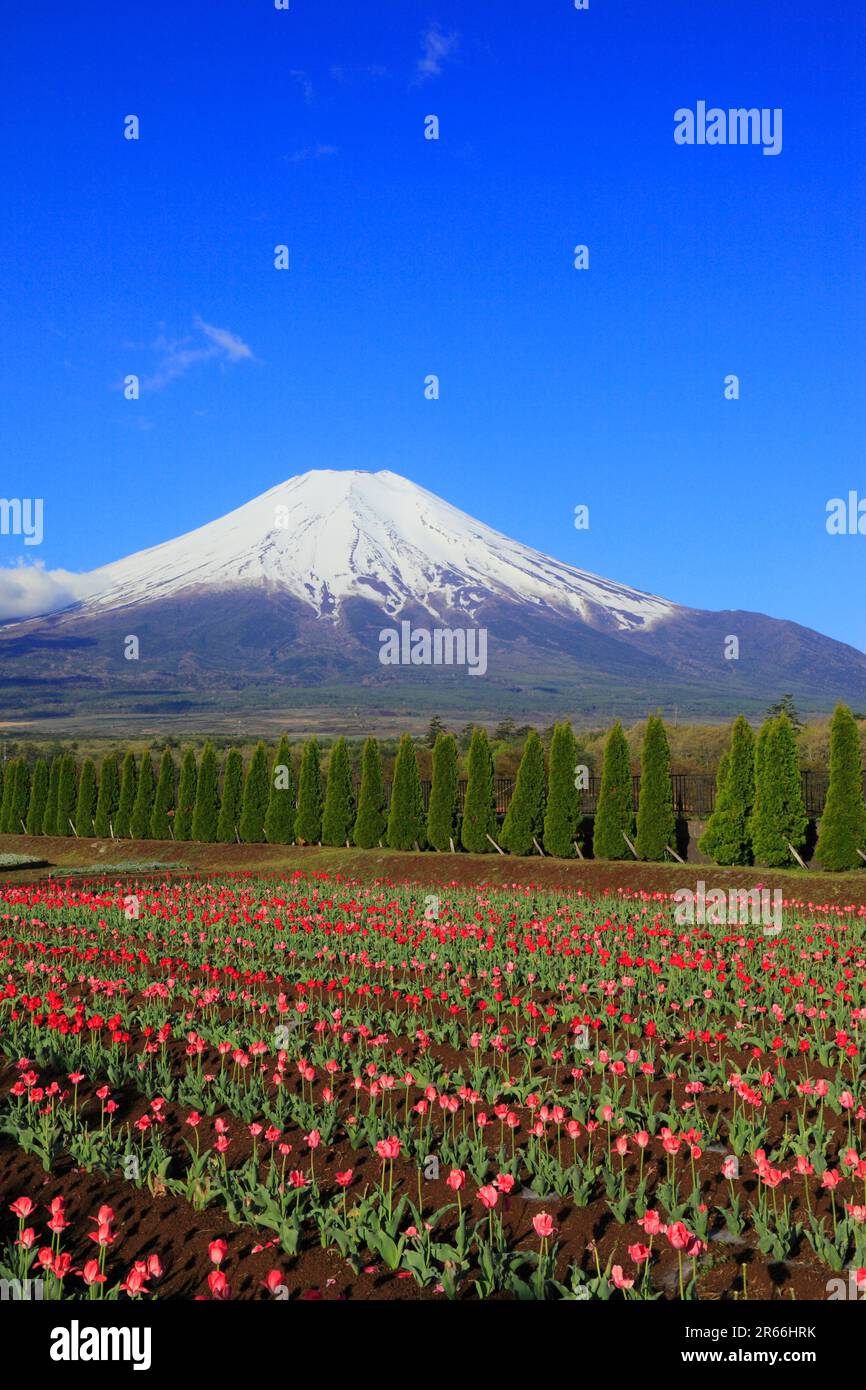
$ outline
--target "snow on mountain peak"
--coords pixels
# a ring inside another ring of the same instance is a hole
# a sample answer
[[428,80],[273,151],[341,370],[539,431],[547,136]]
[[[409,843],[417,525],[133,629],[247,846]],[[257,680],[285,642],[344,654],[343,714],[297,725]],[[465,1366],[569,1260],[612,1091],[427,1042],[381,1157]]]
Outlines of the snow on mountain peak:
[[219,519],[179,537],[91,572],[85,608],[90,611],[153,602],[188,592],[245,586],[281,589],[310,605],[321,616],[336,616],[346,598],[369,598],[391,616],[413,601],[435,615],[460,612],[471,618],[481,603],[492,598],[540,606],[620,630],[646,628],[680,610],[670,602],[569,566],[505,536],[392,471],[312,470],[281,483]]

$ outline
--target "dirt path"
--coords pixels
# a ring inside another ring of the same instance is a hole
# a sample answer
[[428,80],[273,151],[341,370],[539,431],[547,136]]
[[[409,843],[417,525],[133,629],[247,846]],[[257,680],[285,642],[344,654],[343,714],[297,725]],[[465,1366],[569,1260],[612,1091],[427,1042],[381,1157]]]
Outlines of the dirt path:
[[758,884],[771,889],[780,887],[786,900],[809,904],[866,907],[866,871],[833,875],[807,871],[752,868],[721,869],[710,865],[653,864],[629,862],[559,860],[551,858],[409,852],[291,846],[203,844],[191,842],[78,840],[73,838],[0,835],[0,853],[22,854],[45,860],[45,868],[2,871],[0,882],[28,881],[69,872],[113,873],[122,864],[124,876],[141,863],[144,872],[196,872],[208,874],[249,870],[339,874],[364,881],[385,879],[423,883],[488,884],[504,886],[533,884],[545,889],[566,888],[600,894],[622,890],[670,893],[681,887],[694,888],[699,880],[711,887],[746,890]]

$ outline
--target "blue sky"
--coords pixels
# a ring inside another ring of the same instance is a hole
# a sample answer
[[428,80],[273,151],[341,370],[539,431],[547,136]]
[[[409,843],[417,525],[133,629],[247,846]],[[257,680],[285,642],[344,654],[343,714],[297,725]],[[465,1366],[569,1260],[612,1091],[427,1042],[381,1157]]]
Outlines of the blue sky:
[[[157,0],[131,5],[44,0],[9,17],[2,51],[4,182],[1,390],[4,497],[44,497],[46,538],[38,549],[0,535],[0,563],[35,558],[48,569],[86,570],[203,524],[287,477],[314,467],[394,469],[520,540],[587,569],[701,608],[750,608],[790,618],[866,649],[866,609],[861,601],[866,536],[828,537],[826,501],[865,487],[864,174],[866,170],[866,16],[854,6],[820,7],[813,1],[591,0],[586,12],[567,0],[491,3],[294,0],[286,13],[267,0]],[[697,104],[783,108],[783,148],[676,146],[673,112]],[[127,372],[141,375],[141,400],[126,402],[119,387]],[[590,270],[573,269],[575,244],[590,246]],[[440,375],[441,399],[424,400],[426,374]],[[590,505],[590,530],[573,529],[577,503]],[[140,140],[122,138],[126,115],[139,115]],[[274,270],[273,249],[288,244],[290,270]],[[440,140],[423,139],[426,115],[440,117]],[[740,376],[740,400],[723,398],[728,373]]]

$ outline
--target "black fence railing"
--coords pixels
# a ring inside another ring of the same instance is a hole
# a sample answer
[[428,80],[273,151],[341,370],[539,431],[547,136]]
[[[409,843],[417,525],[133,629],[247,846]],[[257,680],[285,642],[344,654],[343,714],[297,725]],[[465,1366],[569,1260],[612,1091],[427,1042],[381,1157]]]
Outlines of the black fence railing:
[[[676,773],[672,775],[673,803],[677,815],[684,818],[705,819],[714,809],[716,780],[714,775],[697,773]],[[801,774],[804,800],[807,813],[810,817],[819,817],[823,809],[829,780],[827,774],[806,771]],[[497,813],[504,816],[513,793],[515,777],[498,775],[493,778]],[[589,776],[587,787],[582,792],[581,810],[583,814],[591,815],[596,811],[601,782],[600,776]],[[428,810],[431,787],[430,780],[422,779],[421,786],[424,808]],[[639,805],[640,789],[640,775],[632,775],[635,809]],[[459,810],[463,810],[467,783],[465,779],[460,779],[458,791]],[[386,801],[390,803],[390,783],[385,783]],[[866,779],[864,779],[864,796],[866,796]]]

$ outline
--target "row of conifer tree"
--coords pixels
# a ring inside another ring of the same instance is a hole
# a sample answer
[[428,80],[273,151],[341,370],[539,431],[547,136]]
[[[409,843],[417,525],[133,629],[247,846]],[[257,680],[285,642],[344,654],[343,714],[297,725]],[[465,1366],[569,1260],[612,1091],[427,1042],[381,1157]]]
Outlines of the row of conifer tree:
[[[327,781],[323,782],[319,744],[313,737],[304,744],[296,779],[288,741],[284,736],[272,761],[263,742],[258,744],[246,770],[239,750],[228,751],[221,768],[213,744],[205,744],[200,759],[188,748],[178,771],[170,750],[165,751],[155,773],[150,754],[107,755],[98,770],[90,758],[79,766],[71,753],[29,767],[23,757],[9,762],[0,771],[0,832],[88,837],[373,847],[546,854],[569,858],[580,852],[582,786],[574,734],[568,722],[555,725],[546,766],[543,744],[534,730],[527,737],[509,805],[500,827],[496,811],[493,758],[486,731],[476,727],[469,746],[465,800],[460,814],[458,746],[453,734],[439,733],[433,751],[429,806],[425,813],[416,747],[409,734],[400,741],[387,805],[379,745],[372,736],[363,744],[360,785],[356,796],[347,741],[337,738],[330,752]],[[731,741],[718,770],[715,806],[699,846],[719,864],[785,865],[803,848],[807,827],[795,733],[784,713],[765,722],[756,737],[742,715],[733,725]],[[669,743],[662,718],[650,715],[642,744],[640,796],[635,814],[629,748],[619,722],[607,737],[591,841],[594,858],[664,860],[673,849],[676,832]],[[866,836],[858,727],[849,709],[838,706],[831,725],[830,782],[815,855],[825,869],[858,868]]]

